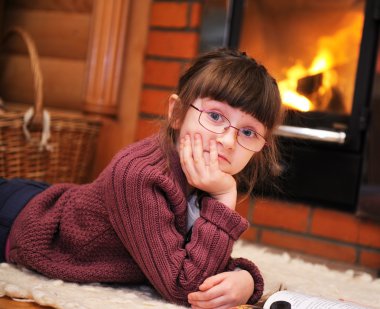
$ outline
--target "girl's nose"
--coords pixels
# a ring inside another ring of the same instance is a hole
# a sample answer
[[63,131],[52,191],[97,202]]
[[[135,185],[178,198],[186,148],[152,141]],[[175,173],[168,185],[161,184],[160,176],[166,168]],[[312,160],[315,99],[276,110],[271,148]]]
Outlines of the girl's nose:
[[219,143],[223,144],[224,147],[228,149],[234,149],[236,145],[237,141],[237,133],[238,133],[235,128],[231,127],[230,127],[223,133],[218,135],[217,139],[216,139]]

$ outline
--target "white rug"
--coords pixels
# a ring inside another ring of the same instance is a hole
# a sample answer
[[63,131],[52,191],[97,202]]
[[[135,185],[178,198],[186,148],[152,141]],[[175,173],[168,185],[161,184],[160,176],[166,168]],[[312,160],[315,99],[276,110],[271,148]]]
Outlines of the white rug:
[[[348,300],[373,308],[380,308],[380,279],[375,279],[368,273],[351,270],[342,271],[329,269],[325,265],[306,262],[298,258],[292,258],[286,253],[278,254],[267,248],[238,240],[234,248],[233,255],[237,257],[246,257],[254,261],[262,271],[266,283],[265,290],[266,296],[279,289],[285,288],[294,291],[327,298]],[[3,263],[0,267],[0,297],[5,295],[15,298],[34,301],[40,304],[62,309],[97,309],[154,308],[184,308],[165,302],[150,288],[145,286],[135,287],[106,286],[97,284],[90,284],[82,285],[64,282],[60,280],[51,280],[25,269],[21,269],[9,264]]]

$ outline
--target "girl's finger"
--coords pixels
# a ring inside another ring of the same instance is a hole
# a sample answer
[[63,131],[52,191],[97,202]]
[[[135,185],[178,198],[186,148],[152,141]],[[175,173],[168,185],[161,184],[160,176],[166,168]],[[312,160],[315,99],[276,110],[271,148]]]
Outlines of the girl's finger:
[[210,158],[210,168],[212,171],[219,170],[218,154],[216,142],[215,140],[210,140],[209,144]]
[[193,152],[190,137],[189,135],[186,135],[184,139],[183,156],[183,166],[186,171],[185,175],[186,174],[188,181],[191,181],[191,179],[195,179],[197,177],[197,173],[194,166]]
[[226,293],[225,289],[222,285],[218,284],[213,286],[212,286],[207,290],[194,292],[188,295],[189,302],[190,301],[210,301],[214,299],[222,297]]
[[204,172],[205,168],[205,164],[204,153],[202,138],[201,138],[200,134],[196,133],[194,137],[194,144],[193,151],[194,165],[197,171],[200,173]]
[[224,273],[220,273],[209,277],[205,279],[201,285],[200,284],[199,288],[201,291],[205,291],[210,289],[215,286],[219,284],[223,281],[225,277]]
[[[207,300],[201,300],[191,301],[191,305],[202,308],[219,308],[225,306],[228,302],[223,295],[219,297],[214,298]],[[232,306],[228,306],[225,308],[229,308]]]
[[207,307],[206,308],[195,305],[191,305],[191,309],[206,309]]
[[187,169],[185,162],[185,157],[184,152],[185,144],[184,146],[185,140],[184,138],[181,138],[180,143],[179,155],[180,159],[181,166],[183,171],[186,176],[186,178],[188,178],[188,174]]

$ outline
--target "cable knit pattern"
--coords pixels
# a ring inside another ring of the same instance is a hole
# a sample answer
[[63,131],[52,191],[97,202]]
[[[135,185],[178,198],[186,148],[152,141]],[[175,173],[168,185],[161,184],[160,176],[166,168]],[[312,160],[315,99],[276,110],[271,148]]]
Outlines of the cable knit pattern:
[[10,236],[10,262],[18,263],[40,272],[49,277],[78,282],[100,282],[151,283],[164,298],[175,303],[188,305],[187,298],[188,293],[196,291],[201,283],[209,276],[238,267],[250,271],[255,281],[255,291],[250,301],[257,301],[263,290],[262,277],[254,264],[244,259],[230,259],[233,244],[248,226],[248,222],[236,212],[213,199],[208,197],[203,198],[200,216],[194,223],[191,241],[186,244],[186,215],[187,211],[186,188],[186,179],[182,171],[177,153],[172,153],[170,160],[170,170],[166,169],[167,164],[166,157],[160,148],[157,136],[153,136],[128,147],[119,152],[108,166],[93,183],[82,185],[63,184],[54,185],[30,201],[17,218],[12,228]]

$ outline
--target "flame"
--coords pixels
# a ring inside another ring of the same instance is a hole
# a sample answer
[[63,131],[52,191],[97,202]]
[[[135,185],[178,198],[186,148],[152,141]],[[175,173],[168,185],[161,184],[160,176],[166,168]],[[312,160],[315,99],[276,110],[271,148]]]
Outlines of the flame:
[[334,63],[334,58],[331,52],[326,48],[322,48],[314,59],[308,71],[311,74],[317,74],[331,68],[331,67]]
[[283,104],[290,108],[302,111],[311,111],[317,109],[316,102],[312,102],[309,98],[297,92],[298,81],[305,77],[323,73],[322,84],[318,89],[318,95],[323,95],[328,91],[338,84],[338,74],[334,67],[356,61],[358,57],[358,51],[352,46],[359,46],[361,35],[361,31],[363,23],[363,14],[357,14],[350,25],[338,31],[331,36],[323,36],[318,41],[317,47],[317,52],[309,67],[305,67],[300,60],[286,71],[286,79],[279,82],[279,87]]
[[312,109],[312,102],[307,98],[296,91],[297,87],[298,80],[302,77],[307,75],[307,70],[301,63],[297,63],[286,72],[287,79],[279,82],[279,88],[282,98],[283,104],[291,108],[306,112]]
[[294,91],[283,89],[282,90],[280,85],[280,90],[283,104],[294,109],[305,112],[309,111],[312,109],[313,105],[310,100],[305,97],[305,96],[301,95]]

